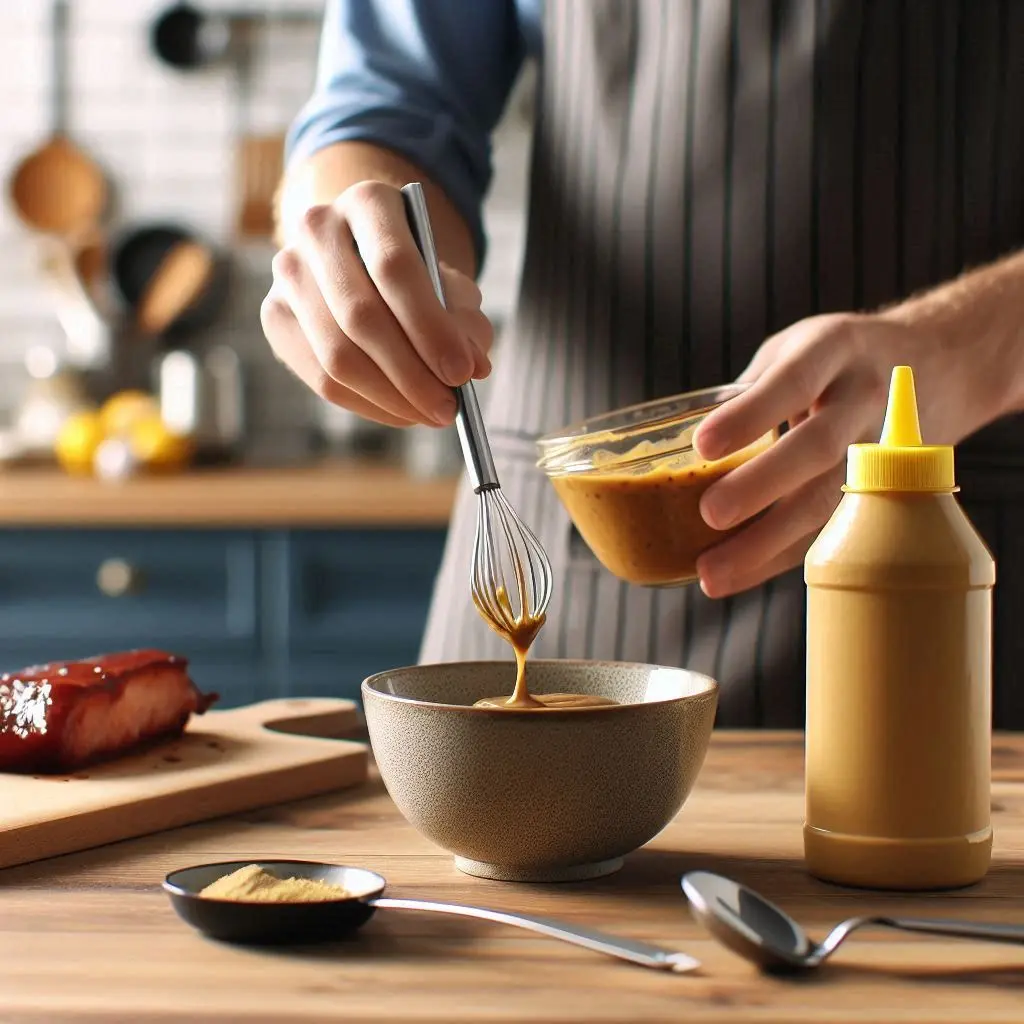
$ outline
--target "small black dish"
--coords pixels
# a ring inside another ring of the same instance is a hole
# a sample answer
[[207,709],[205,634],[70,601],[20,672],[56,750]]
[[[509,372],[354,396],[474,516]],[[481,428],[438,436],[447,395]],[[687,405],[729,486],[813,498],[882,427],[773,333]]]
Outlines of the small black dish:
[[[185,868],[169,873],[162,884],[177,913],[185,922],[209,937],[220,941],[243,944],[283,945],[304,944],[336,940],[358,929],[372,917],[376,908],[371,901],[382,893],[386,883],[383,877],[366,869],[306,861],[274,860],[221,862]],[[253,864],[280,878],[306,878],[341,887],[351,895],[343,899],[296,903],[260,903],[206,898],[198,894],[219,878]]]
[[[549,919],[488,908],[417,899],[381,897],[387,881],[382,876],[362,868],[314,862],[277,860],[260,862],[244,861],[222,862],[181,869],[166,876],[163,885],[180,917],[205,935],[225,942],[268,945],[305,944],[337,940],[362,927],[379,907],[458,915],[517,927],[650,968],[681,973],[697,970],[699,962],[685,953],[667,950],[647,943]],[[214,881],[252,863],[279,878],[297,877],[318,880],[341,887],[349,894],[345,898],[303,903],[261,903],[204,898],[199,893]]]

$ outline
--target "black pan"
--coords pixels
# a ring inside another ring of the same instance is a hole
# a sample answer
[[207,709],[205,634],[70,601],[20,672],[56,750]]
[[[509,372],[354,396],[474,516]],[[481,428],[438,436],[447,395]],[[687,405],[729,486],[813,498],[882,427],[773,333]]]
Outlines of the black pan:
[[152,23],[150,31],[150,44],[155,55],[167,64],[179,70],[192,70],[212,64],[224,59],[229,52],[231,43],[231,30],[228,18],[208,15],[190,4],[181,2],[168,7]]
[[[111,253],[111,275],[123,301],[134,312],[154,274],[170,250],[183,241],[193,241],[211,247],[195,233],[184,227],[168,223],[159,223],[139,226],[129,231],[116,240]],[[214,269],[205,287],[189,307],[164,332],[163,338],[168,341],[180,340],[201,330],[213,323],[225,305],[229,286],[229,264],[223,253],[214,252]]]

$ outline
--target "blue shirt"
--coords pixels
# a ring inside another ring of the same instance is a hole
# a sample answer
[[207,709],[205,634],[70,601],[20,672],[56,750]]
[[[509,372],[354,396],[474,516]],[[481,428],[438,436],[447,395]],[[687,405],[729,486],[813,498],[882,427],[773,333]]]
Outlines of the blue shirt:
[[469,225],[481,260],[485,249],[481,207],[492,176],[491,135],[504,110],[509,94],[525,58],[541,54],[543,0],[327,0],[314,93],[291,126],[286,146],[290,163],[338,141],[358,140],[376,143],[405,156],[443,189]]

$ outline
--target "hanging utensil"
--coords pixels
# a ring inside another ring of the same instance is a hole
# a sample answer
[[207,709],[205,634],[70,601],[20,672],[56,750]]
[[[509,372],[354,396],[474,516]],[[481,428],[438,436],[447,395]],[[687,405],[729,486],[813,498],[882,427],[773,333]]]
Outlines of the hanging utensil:
[[284,152],[284,133],[263,134],[251,132],[252,94],[255,34],[252,25],[247,24],[238,30],[236,37],[235,86],[236,94],[236,176],[238,195],[236,221],[236,235],[243,239],[268,239],[274,234],[274,199],[283,172]]
[[68,246],[60,240],[47,240],[43,247],[42,267],[54,301],[58,318],[66,335],[66,354],[68,362],[77,368],[88,369],[105,365],[110,358],[113,341],[113,332],[110,324],[100,313],[83,281],[82,275]]
[[269,23],[319,25],[323,14],[317,10],[284,9],[272,11],[219,9],[206,11],[186,2],[177,2],[163,10],[151,23],[149,35],[150,46],[154,54],[163,62],[179,71],[193,71],[227,61],[233,58],[237,33],[248,26]]
[[67,0],[53,0],[51,34],[51,64],[52,86],[51,109],[51,134],[47,141],[18,164],[10,180],[10,197],[19,217],[32,229],[73,242],[97,224],[107,203],[108,193],[107,183],[101,169],[69,136],[67,129],[67,44],[68,10]]
[[78,246],[74,254],[74,267],[82,285],[94,303],[101,307],[105,298],[105,286],[108,280],[107,273],[107,248],[105,238],[97,231],[92,237]]
[[222,15],[212,16],[204,13],[187,3],[176,3],[165,10],[154,20],[150,32],[150,43],[154,53],[164,62],[179,70],[192,70],[219,62],[228,55],[231,45],[231,25],[229,19]]
[[275,226],[274,201],[284,170],[284,133],[266,135],[245,135],[240,142],[238,155],[241,199],[237,225],[238,235],[243,238],[272,238]]

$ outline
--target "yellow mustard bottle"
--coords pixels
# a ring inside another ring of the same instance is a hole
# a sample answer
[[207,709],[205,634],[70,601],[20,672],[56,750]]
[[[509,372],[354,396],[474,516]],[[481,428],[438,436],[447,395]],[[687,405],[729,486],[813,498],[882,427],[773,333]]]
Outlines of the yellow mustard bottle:
[[991,754],[991,630],[995,561],[957,501],[953,447],[922,444],[912,369],[902,365],[893,369],[887,411],[879,444],[850,445],[843,499],[806,555],[807,621],[805,859],[810,874],[833,883],[878,889],[915,890],[953,888],[979,881],[988,871],[991,853],[990,794]]

